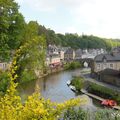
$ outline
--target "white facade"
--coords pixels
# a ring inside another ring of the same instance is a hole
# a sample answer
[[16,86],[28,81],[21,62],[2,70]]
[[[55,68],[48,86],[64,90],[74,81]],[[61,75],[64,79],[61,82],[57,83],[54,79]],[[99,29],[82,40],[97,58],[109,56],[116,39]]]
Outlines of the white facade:
[[60,63],[60,57],[52,57],[50,60],[50,64]]
[[0,62],[0,70],[6,71],[5,70],[9,69],[10,64],[9,64],[6,62]]
[[60,51],[60,59],[63,60],[64,60],[64,51]]
[[95,63],[95,72],[98,72],[103,70],[108,69],[120,70],[120,62],[108,62],[104,63]]

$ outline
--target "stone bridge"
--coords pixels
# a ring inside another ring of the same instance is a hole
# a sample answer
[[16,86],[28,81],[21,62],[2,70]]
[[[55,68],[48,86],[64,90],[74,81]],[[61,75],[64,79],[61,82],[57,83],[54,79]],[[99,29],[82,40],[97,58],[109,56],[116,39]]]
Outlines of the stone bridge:
[[82,59],[78,59],[74,61],[80,62],[84,67],[84,63],[87,63],[89,68],[90,66],[92,68],[93,67],[94,59],[92,58],[80,58]]

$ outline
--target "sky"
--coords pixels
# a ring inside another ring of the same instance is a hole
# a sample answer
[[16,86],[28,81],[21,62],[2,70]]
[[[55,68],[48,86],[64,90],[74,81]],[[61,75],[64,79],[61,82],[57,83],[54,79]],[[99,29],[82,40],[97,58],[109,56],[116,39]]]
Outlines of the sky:
[[15,0],[20,6],[20,11],[24,16],[27,23],[31,20],[39,21],[38,22],[39,24],[44,26],[53,30],[57,33],[63,33],[61,34],[68,33],[76,33],[80,35],[83,34],[89,35],[93,35],[106,38],[120,38],[120,0]]

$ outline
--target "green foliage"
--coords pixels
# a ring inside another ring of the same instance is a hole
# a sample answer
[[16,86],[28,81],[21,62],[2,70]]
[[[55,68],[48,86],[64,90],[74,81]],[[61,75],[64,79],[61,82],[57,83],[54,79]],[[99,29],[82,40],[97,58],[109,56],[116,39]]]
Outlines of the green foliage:
[[97,110],[94,112],[95,111],[90,111],[82,110],[81,108],[77,109],[73,108],[70,108],[64,113],[63,120],[119,120],[120,118],[120,112],[118,111],[117,113],[117,111],[105,109]]
[[[35,73],[39,73],[40,76],[43,72],[45,68],[45,53],[46,45],[46,41],[44,36],[39,36],[38,33],[38,28],[39,26],[37,22],[35,21],[30,21],[26,27],[25,38],[25,40],[22,44],[26,47],[20,47],[22,50],[21,56],[17,58],[19,59],[17,60],[19,65],[19,68],[17,72],[19,75],[19,81],[23,82],[21,83],[32,80],[36,78]],[[31,78],[28,78],[29,77]]]
[[16,89],[16,88],[18,84],[14,82],[18,79],[18,75],[17,72],[20,66],[17,64],[20,63],[16,60],[19,60],[20,56],[22,55],[23,49],[27,48],[30,45],[25,45],[21,47],[17,50],[14,58],[13,59],[12,66],[11,64],[10,70],[8,74],[10,80],[9,82],[9,86],[6,93],[3,97],[0,98],[0,120],[55,120],[59,119],[63,111],[78,104],[79,103],[83,102],[78,98],[74,100],[75,99],[68,100],[70,101],[66,101],[63,103],[58,103],[60,104],[54,103],[53,104],[50,100],[46,100],[40,96],[38,87],[37,89],[36,87],[36,92],[32,95],[28,97],[24,104],[22,104],[20,96],[16,95],[17,90]]
[[69,108],[64,114],[63,120],[87,120],[87,112],[82,110],[82,109],[79,108],[78,110],[74,108]]
[[19,8],[17,4],[14,0],[0,0],[0,60],[8,61],[9,60],[11,56],[10,57],[11,53],[11,50],[13,50],[17,49],[20,45],[23,39],[24,32],[24,28],[25,22],[23,16],[19,13],[18,8]]
[[34,72],[29,70],[25,70],[23,71],[22,72],[22,76],[19,78],[23,78],[20,80],[20,83],[26,83],[33,80],[37,79],[37,78]]
[[74,49],[78,49],[79,48],[84,49],[88,48],[87,49],[97,48],[101,48],[105,49],[109,51],[111,50],[111,48],[118,46],[120,46],[120,40],[112,39],[107,39],[98,37],[91,35],[90,36],[86,35],[79,36],[78,34],[66,33],[65,35],[61,34],[56,34],[53,30],[47,29],[43,26],[39,26],[39,33],[40,35],[44,34],[46,37],[47,45],[52,44],[54,44],[66,47],[70,47]]
[[6,91],[8,86],[9,80],[8,72],[0,72],[0,92],[5,92]]
[[73,79],[71,81],[71,85],[75,86],[76,90],[79,91],[84,87],[84,79],[81,77],[73,77]]
[[89,92],[104,98],[108,99],[108,98],[116,100],[118,103],[119,105],[120,103],[120,93],[116,91],[113,91],[112,89],[104,87],[105,86],[101,86],[94,83],[92,83],[89,85],[88,92]]
[[82,67],[81,66],[81,63],[79,62],[73,62],[69,63],[66,63],[64,66],[65,70],[72,70],[78,68]]

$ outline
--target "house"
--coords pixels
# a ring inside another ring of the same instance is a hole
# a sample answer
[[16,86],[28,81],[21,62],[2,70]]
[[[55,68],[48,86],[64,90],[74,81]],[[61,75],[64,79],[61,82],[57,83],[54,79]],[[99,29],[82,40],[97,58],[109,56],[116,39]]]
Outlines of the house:
[[10,65],[10,63],[4,62],[0,62],[0,70],[4,71],[9,69]]
[[71,61],[75,59],[75,51],[73,49],[69,48],[69,50],[68,48],[64,54],[64,60],[67,61]]
[[77,49],[75,52],[75,59],[77,60],[81,59],[82,54],[82,50],[81,49]]
[[113,53],[109,54],[103,54],[97,55],[94,59],[94,64],[93,68],[92,68],[95,73],[102,71],[108,68],[111,69],[116,70],[120,70],[120,53]]
[[59,50],[59,52],[60,60],[63,61],[64,59],[64,51],[63,50]]
[[49,66],[53,68],[61,65],[61,62],[59,54],[54,54],[50,55],[50,62]]
[[50,54],[58,54],[58,47],[54,45],[48,45],[47,49],[47,53]]
[[115,53],[120,53],[120,47],[116,47],[112,49],[112,52]]
[[95,57],[93,66],[92,69],[91,67],[92,75],[98,79],[99,80],[103,82],[105,82],[109,84],[116,85],[114,86],[119,86],[120,88],[120,54],[118,53],[112,53],[110,54],[102,54],[98,55]]
[[99,80],[101,80],[103,82],[113,85],[120,87],[120,72],[117,70],[110,69],[106,69],[102,71],[99,73]]
[[87,54],[88,52],[88,50],[87,49],[83,49],[82,52],[83,54]]
[[45,62],[46,66],[49,66],[50,64],[50,57],[47,53],[46,57],[46,61]]

